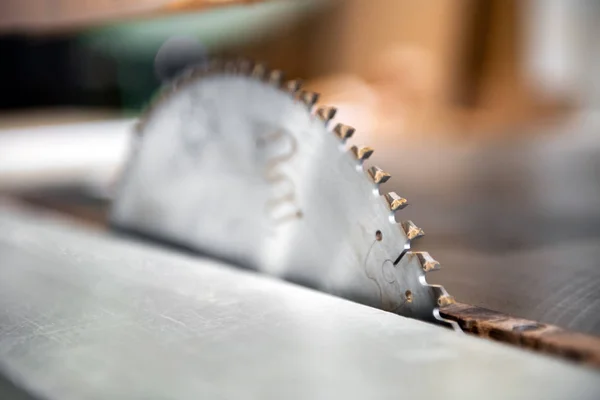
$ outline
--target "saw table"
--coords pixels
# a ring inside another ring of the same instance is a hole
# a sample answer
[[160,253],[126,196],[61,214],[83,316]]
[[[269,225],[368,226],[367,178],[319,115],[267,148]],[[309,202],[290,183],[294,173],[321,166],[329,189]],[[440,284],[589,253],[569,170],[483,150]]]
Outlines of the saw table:
[[230,399],[433,398],[546,399],[597,399],[600,394],[600,378],[596,372],[551,358],[461,334],[443,328],[371,308],[268,277],[236,269],[217,261],[192,257],[81,227],[65,219],[6,208],[0,210],[0,337],[0,364],[4,374],[20,388],[44,399],[179,399],[224,398]]

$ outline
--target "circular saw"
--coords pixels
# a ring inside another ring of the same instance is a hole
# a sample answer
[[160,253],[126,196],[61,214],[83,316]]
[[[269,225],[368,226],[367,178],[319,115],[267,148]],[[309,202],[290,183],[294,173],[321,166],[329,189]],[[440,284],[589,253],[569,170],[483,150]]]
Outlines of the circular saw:
[[426,273],[439,269],[439,264],[428,253],[410,251],[411,243],[424,233],[413,222],[401,220],[401,211],[409,202],[396,193],[384,191],[390,175],[367,161],[374,149],[351,143],[354,128],[335,121],[335,108],[317,105],[318,93],[301,90],[300,80],[284,81],[282,72],[245,60],[211,61],[187,70],[160,92],[138,124],[134,149],[122,179],[111,213],[111,223],[114,228],[212,257],[367,305],[420,320],[455,324],[440,317],[439,308],[454,303],[453,298],[440,286],[426,282]]

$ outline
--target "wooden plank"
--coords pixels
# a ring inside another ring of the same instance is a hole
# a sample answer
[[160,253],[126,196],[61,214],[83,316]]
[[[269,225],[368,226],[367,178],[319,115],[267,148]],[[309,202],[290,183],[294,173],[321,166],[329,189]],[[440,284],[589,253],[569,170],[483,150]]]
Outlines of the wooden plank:
[[440,314],[444,317],[458,322],[463,330],[481,337],[488,338],[544,353],[565,358],[580,363],[600,368],[600,338],[580,333],[562,329],[556,326],[510,316],[496,311],[461,303],[456,303],[440,308]]
[[60,30],[81,29],[91,25],[96,25],[116,20],[135,18],[145,18],[165,14],[189,11],[195,11],[211,8],[260,2],[265,0],[101,0],[91,1],[69,0],[3,0],[0,4],[0,32],[43,32],[49,30]]

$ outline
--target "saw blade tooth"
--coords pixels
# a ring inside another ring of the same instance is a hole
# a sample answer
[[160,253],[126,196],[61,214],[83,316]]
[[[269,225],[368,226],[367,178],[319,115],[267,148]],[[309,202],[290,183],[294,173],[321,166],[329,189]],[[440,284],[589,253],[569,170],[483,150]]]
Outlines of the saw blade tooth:
[[251,60],[242,58],[237,61],[237,73],[244,75],[250,75],[254,67],[255,63]]
[[373,166],[368,169],[368,173],[370,177],[375,184],[381,184],[387,182],[391,177],[391,175],[383,170],[376,166]]
[[437,305],[440,307],[443,307],[455,303],[454,297],[448,294],[448,293],[443,286],[439,285],[425,284],[435,293]]
[[444,295],[442,295],[438,297],[438,299],[437,303],[439,307],[443,307],[448,305],[453,304],[456,302],[453,296],[451,296],[448,294]]
[[433,292],[436,303],[438,307],[443,307],[455,303],[455,298],[447,292],[443,286],[435,284],[428,284],[424,275],[419,278],[421,285],[429,288]]
[[301,79],[293,79],[295,80],[290,80],[285,83],[285,89],[289,92],[294,95],[301,89],[303,82]]
[[397,211],[402,209],[408,206],[408,201],[404,198],[401,197],[394,192],[389,192],[384,196],[391,211]]
[[319,96],[319,94],[315,92],[307,91],[300,91],[298,97],[299,100],[301,101],[310,109],[317,103]]
[[425,273],[432,271],[439,270],[440,266],[439,262],[434,259],[428,252],[413,252],[417,257],[422,268]]
[[223,66],[223,60],[219,59],[211,59],[206,66],[206,71],[209,72],[213,72],[222,70]]
[[414,224],[411,220],[408,220],[401,223],[404,230],[409,241],[423,237],[425,234],[423,230]]
[[227,73],[237,73],[239,67],[239,63],[236,61],[227,61],[223,66],[223,71]]
[[316,112],[316,116],[320,119],[326,124],[335,117],[337,110],[335,107],[326,106],[322,106],[318,108]]
[[[427,282],[425,273],[419,277],[419,283],[424,287],[428,288],[432,293],[436,305],[432,312],[434,319],[441,323],[446,325],[452,328],[457,332],[462,332],[462,330],[458,324],[454,321],[448,320],[444,318],[440,315],[439,308],[447,306],[455,303],[455,298],[448,294],[448,293],[443,286],[434,284],[430,284]],[[419,257],[417,255],[417,259],[421,262]]]
[[351,127],[351,126],[339,123],[338,123],[333,130],[337,137],[338,136],[344,142],[351,137],[355,132],[355,128]]
[[265,64],[261,63],[256,63],[253,67],[251,74],[251,76],[257,79],[264,80],[267,75],[269,71]]
[[357,160],[361,161],[361,162],[367,159],[372,155],[374,151],[372,148],[365,146],[352,146],[350,149],[351,152]]
[[281,87],[282,83],[284,79],[284,73],[280,70],[272,70],[269,74],[267,79],[269,83],[277,87]]

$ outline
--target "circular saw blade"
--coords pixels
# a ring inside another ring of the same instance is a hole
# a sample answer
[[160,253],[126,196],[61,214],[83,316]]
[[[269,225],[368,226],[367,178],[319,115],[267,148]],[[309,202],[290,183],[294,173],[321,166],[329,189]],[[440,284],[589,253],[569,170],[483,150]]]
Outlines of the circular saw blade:
[[371,148],[345,144],[355,130],[343,124],[330,124],[336,110],[330,107],[316,108],[317,94],[300,90],[297,80],[282,84],[282,72],[269,70],[262,65],[240,61],[226,63],[214,62],[188,71],[164,91],[140,122],[138,139],[112,210],[111,220],[114,227],[182,246],[215,257],[371,306],[427,321],[441,320],[437,308],[453,301],[443,288],[426,282],[425,273],[438,268],[439,264],[424,252],[409,252],[410,242],[424,233],[411,221],[398,223],[395,214],[407,205],[407,201],[395,193],[381,193],[380,188],[391,176],[375,166],[368,168],[364,163],[373,152]]

